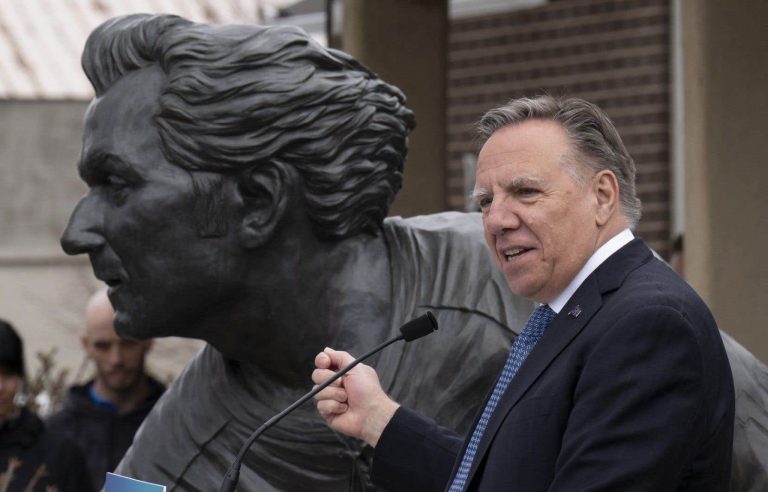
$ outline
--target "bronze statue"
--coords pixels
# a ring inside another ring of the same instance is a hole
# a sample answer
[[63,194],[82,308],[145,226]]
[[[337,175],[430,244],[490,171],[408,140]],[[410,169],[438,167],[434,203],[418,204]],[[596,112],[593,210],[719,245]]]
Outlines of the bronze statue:
[[[401,92],[340,51],[322,48],[298,28],[195,24],[175,16],[132,15],[108,20],[91,34],[83,55],[83,66],[97,93],[87,111],[79,173],[90,188],[75,209],[61,241],[67,254],[88,254],[97,277],[108,284],[118,333],[140,339],[168,335],[198,338],[209,342],[152,411],[117,472],[184,491],[216,491],[230,463],[251,431],[306,392],[312,384],[307,375],[315,354],[327,345],[359,354],[393,335],[401,324],[429,309],[436,313],[441,331],[410,346],[394,345],[373,360],[387,391],[399,401],[460,431],[467,428],[532,306],[511,295],[485,249],[478,215],[447,213],[408,219],[384,217],[400,186],[408,134],[415,122]],[[258,440],[246,458],[240,480],[242,491],[374,491],[367,479],[371,453],[362,443],[331,432],[311,407],[301,408]],[[736,468],[741,490],[758,490],[768,482],[760,451],[768,442],[768,433],[757,432],[768,420],[765,408],[749,402],[768,401],[765,366],[732,341],[725,347],[742,370],[734,371],[737,393]]]
[[[248,433],[312,387],[307,372],[317,351],[330,344],[359,353],[392,336],[400,325],[430,308],[443,326],[440,333],[411,346],[393,346],[375,361],[391,393],[454,427],[465,428],[474,416],[474,406],[462,403],[480,401],[504,359],[514,333],[531,309],[528,302],[511,297],[485,250],[478,215],[450,213],[411,219],[384,219],[401,182],[408,133],[415,123],[401,93],[342,52],[323,48],[297,28],[194,24],[178,17],[136,15],[111,19],[93,32],[86,45],[82,64],[97,93],[87,111],[79,173],[91,189],[76,207],[61,241],[68,254],[89,254],[96,276],[109,285],[109,296],[116,309],[115,329],[130,337],[183,336],[203,339],[209,343],[152,412],[118,471],[179,490],[215,490]],[[360,443],[330,432],[308,405],[262,436],[246,458],[240,482],[243,490],[372,490],[366,479],[370,452]]]

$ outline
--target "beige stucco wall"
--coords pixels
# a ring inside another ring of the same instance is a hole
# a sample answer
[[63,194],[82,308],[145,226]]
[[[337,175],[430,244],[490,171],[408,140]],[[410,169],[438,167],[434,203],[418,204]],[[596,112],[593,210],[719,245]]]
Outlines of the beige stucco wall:
[[684,101],[685,243],[686,278],[709,304],[722,328],[730,333],[763,361],[768,361],[768,263],[764,255],[768,247],[768,194],[764,189],[768,181],[768,65],[763,58],[768,46],[768,2],[757,0],[726,2],[715,0],[681,0],[681,10]]
[[406,216],[444,211],[447,205],[445,185],[445,137],[446,51],[448,20],[448,0],[390,0],[386,1],[344,0],[342,48],[374,71],[384,80],[397,86],[406,94],[409,106],[416,114],[417,126],[410,138],[408,158],[405,167],[403,187],[390,210],[391,214]]

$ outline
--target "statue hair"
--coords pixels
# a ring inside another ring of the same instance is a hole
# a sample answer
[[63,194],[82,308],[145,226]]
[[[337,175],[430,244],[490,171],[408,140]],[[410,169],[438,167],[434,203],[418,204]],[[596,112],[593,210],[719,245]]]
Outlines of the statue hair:
[[[240,175],[250,167],[273,163],[293,167],[301,178],[310,219],[316,235],[323,239],[340,239],[364,232],[376,234],[401,184],[408,134],[415,124],[413,113],[406,107],[404,95],[343,52],[322,47],[299,28],[287,26],[219,25],[194,23],[177,16],[140,14],[113,18],[100,25],[88,38],[82,57],[83,68],[99,97],[128,72],[157,64],[168,77],[154,117],[168,161],[189,171],[196,181],[195,189],[202,194],[223,193],[220,176],[229,173]],[[217,236],[226,231],[220,208],[207,204],[200,205],[206,216],[201,235]]]

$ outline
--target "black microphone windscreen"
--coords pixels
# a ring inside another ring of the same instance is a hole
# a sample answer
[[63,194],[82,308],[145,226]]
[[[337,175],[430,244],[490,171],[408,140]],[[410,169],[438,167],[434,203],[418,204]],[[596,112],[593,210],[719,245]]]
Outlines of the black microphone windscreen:
[[428,311],[427,313],[414,319],[403,325],[400,329],[405,341],[408,342],[415,340],[431,333],[438,329],[438,324],[432,312]]

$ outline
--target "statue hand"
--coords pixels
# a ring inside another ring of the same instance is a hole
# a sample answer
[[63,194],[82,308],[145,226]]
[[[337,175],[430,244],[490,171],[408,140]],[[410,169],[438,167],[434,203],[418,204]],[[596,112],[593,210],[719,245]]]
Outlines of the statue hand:
[[[375,447],[384,429],[400,405],[389,398],[381,387],[378,376],[372,367],[360,363],[344,376],[316,395],[318,412],[331,428],[346,435],[365,440],[370,446]],[[312,374],[312,381],[318,385],[330,378],[335,372],[352,362],[354,358],[346,352],[327,348],[316,356],[315,361],[316,368]]]

